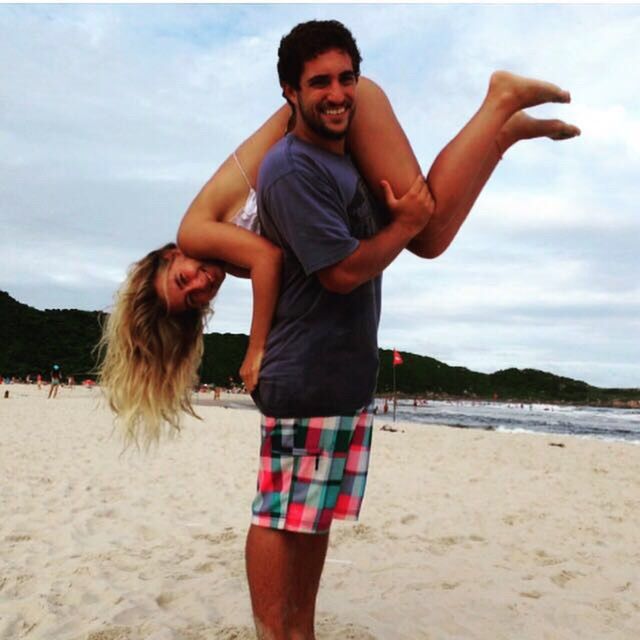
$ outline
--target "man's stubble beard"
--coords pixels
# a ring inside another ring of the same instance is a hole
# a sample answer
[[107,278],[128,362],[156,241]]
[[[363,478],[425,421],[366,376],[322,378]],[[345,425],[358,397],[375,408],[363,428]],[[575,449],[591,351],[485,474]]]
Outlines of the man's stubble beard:
[[349,108],[347,125],[343,131],[334,131],[324,126],[321,121],[314,119],[312,115],[309,115],[307,109],[299,96],[298,99],[298,109],[296,109],[296,116],[299,114],[302,119],[309,128],[317,135],[328,140],[334,141],[338,141],[342,140],[346,137],[352,122],[353,117],[355,114],[355,103],[352,103]]

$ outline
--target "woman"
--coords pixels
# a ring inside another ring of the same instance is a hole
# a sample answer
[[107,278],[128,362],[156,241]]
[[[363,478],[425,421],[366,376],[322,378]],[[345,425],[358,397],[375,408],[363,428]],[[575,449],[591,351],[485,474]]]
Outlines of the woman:
[[[127,441],[142,439],[146,445],[158,440],[164,422],[178,430],[182,411],[195,416],[190,399],[203,349],[202,330],[210,305],[227,273],[252,278],[253,314],[248,348],[240,373],[249,392],[257,383],[261,360],[278,294],[281,259],[280,250],[257,233],[255,185],[260,164],[267,151],[286,133],[292,115],[289,106],[283,106],[227,159],[197,195],[184,216],[178,232],[177,244],[168,244],[135,263],[120,291],[100,342],[106,353],[100,369],[100,381],[113,410],[119,416]],[[407,248],[420,257],[435,258],[449,246],[502,155],[518,140],[544,136],[557,140],[579,136],[580,130],[559,120],[537,120],[523,113],[522,109],[547,102],[570,102],[570,94],[549,83],[527,79],[500,71],[492,75],[486,97],[478,111],[437,157],[426,179],[436,205],[429,223]],[[418,162],[384,92],[372,81],[361,77],[357,91],[358,108],[349,131],[347,143],[356,164],[374,193],[389,204],[396,194],[407,194],[422,174]]]

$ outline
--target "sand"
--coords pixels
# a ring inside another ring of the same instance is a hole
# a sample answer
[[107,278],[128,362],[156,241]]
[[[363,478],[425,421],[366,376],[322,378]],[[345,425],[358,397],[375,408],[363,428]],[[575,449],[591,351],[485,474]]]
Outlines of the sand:
[[[397,432],[381,431],[390,418],[377,419],[367,495],[359,523],[335,523],[318,601],[318,639],[326,639],[536,639],[637,639],[640,630],[640,445],[568,437],[500,433],[396,423]],[[112,436],[110,413],[98,404],[99,390],[62,388],[58,398],[51,401],[33,385],[0,385],[0,639],[93,640],[238,640],[254,637],[244,566],[243,548],[255,483],[259,437],[258,416],[245,399],[247,409],[224,408],[223,404],[236,397],[224,396],[220,405],[198,407],[204,421],[189,420],[180,438],[147,455],[121,452],[120,442]]]

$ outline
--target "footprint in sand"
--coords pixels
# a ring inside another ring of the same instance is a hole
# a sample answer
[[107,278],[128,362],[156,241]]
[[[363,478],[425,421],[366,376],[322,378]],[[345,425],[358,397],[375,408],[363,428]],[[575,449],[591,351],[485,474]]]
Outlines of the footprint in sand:
[[86,638],[86,640],[131,640],[130,627],[114,627],[116,628],[106,629],[89,633]]
[[252,627],[242,626],[225,626],[215,630],[215,636],[216,640],[255,640],[255,631]]
[[401,518],[400,522],[405,525],[410,524],[414,522],[418,519],[416,515],[414,514],[409,514]]
[[425,591],[431,588],[433,584],[426,582],[413,582],[409,583],[406,583],[406,590],[412,592]]
[[7,597],[10,599],[24,598],[32,594],[35,588],[36,584],[35,576],[27,574],[23,574],[12,577],[3,577],[0,581],[0,591],[3,597]]
[[5,537],[5,542],[16,543],[29,541],[32,539],[30,535],[26,534],[14,534]]
[[535,553],[536,559],[536,563],[540,566],[550,566],[562,563],[564,561],[553,557],[548,554],[543,550],[537,550]]
[[225,530],[217,534],[194,534],[193,537],[196,540],[205,540],[215,545],[222,543],[235,541],[239,536],[234,532],[232,528],[225,528]]
[[447,547],[456,545],[462,543],[464,540],[464,538],[459,536],[445,536],[435,540],[436,543]]
[[[200,625],[193,625],[176,629],[170,637],[182,640],[256,640],[255,628],[248,626],[224,625],[220,626]],[[163,637],[165,636],[158,636],[158,640]]]
[[155,598],[157,605],[162,609],[167,609],[171,603],[175,600],[176,596],[171,593],[163,593]]
[[324,616],[318,621],[317,630],[317,636],[318,640],[379,640],[367,628],[351,623],[340,623],[335,616]]
[[13,617],[3,628],[3,638],[25,638],[37,625],[37,623],[30,623],[21,616],[19,615]]
[[530,592],[521,592],[518,594],[522,597],[533,599],[538,599],[542,597],[541,593],[537,591],[532,591]]
[[344,542],[348,542],[353,540],[360,541],[374,541],[376,536],[375,530],[371,527],[363,524],[357,524],[352,526],[347,525],[343,528],[337,529],[333,535],[330,545],[335,547]]
[[205,562],[198,565],[194,568],[194,571],[200,573],[210,573],[214,571],[216,567],[220,565],[220,562],[213,562]]
[[562,570],[561,572],[551,577],[550,580],[560,587],[564,588],[566,584],[570,581],[584,574]]

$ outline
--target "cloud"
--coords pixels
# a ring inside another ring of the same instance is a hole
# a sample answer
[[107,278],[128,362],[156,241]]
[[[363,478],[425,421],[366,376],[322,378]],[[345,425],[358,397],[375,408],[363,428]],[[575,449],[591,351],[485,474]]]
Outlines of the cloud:
[[[600,384],[637,385],[640,375],[637,341],[640,270],[637,257],[640,144],[640,98],[629,73],[640,66],[640,10],[635,6],[571,5],[370,5],[315,5],[0,5],[0,59],[4,60],[0,97],[0,214],[2,218],[0,286],[22,301],[40,307],[107,308],[128,264],[175,236],[177,225],[189,202],[225,157],[282,103],[275,68],[279,38],[301,19],[337,17],[353,29],[364,55],[363,71],[384,86],[426,172],[437,154],[482,104],[492,70],[502,68],[553,81],[572,91],[573,104],[536,107],[531,115],[563,118],[583,128],[580,139],[557,143],[542,139],[520,143],[507,152],[450,249],[434,262],[403,255],[386,273],[380,342],[486,371],[513,365],[544,368]],[[251,284],[229,279],[218,297],[211,329],[248,332],[251,309]]]

